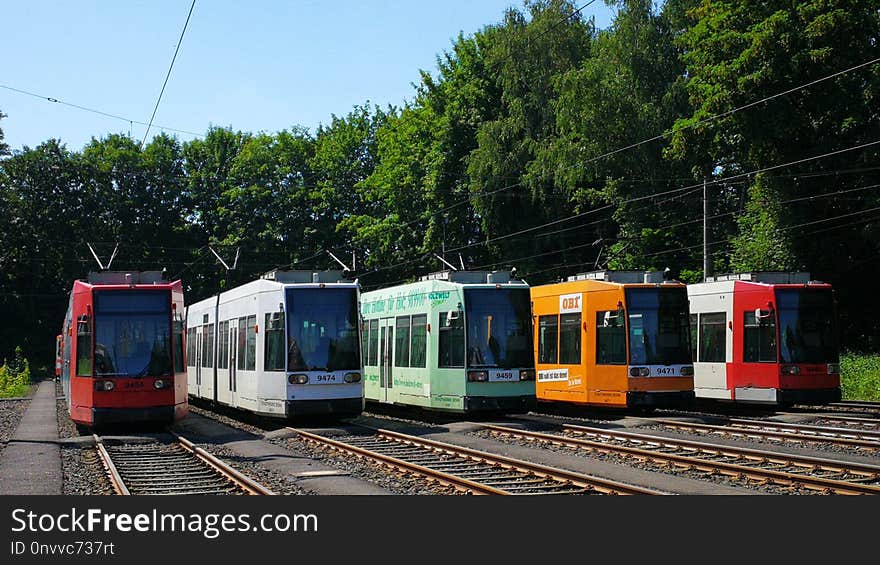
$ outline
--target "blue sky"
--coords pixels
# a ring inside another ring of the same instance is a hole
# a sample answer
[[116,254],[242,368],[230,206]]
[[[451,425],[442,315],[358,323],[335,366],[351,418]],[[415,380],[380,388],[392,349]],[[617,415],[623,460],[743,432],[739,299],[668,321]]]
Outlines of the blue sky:
[[[506,6],[521,6],[520,0],[441,0],[437,3],[418,0],[254,0],[250,2],[227,0],[197,0],[194,10],[154,123],[201,134],[211,125],[228,126],[245,131],[276,131],[300,124],[313,131],[319,123],[329,123],[332,114],[345,115],[355,104],[399,105],[412,98],[419,69],[434,71],[436,56],[448,48],[460,31],[467,35],[501,20]],[[21,0],[4,2],[0,26],[3,48],[0,84],[139,121],[148,123],[192,0]],[[129,133],[129,123],[0,88],[0,110],[9,116],[0,122],[10,148],[33,147],[52,137],[61,139],[71,150],[79,150],[92,138],[115,132]],[[602,28],[609,26],[613,11],[600,0],[583,10]],[[139,141],[147,127],[134,123],[130,133]],[[183,142],[194,136],[176,133]]]

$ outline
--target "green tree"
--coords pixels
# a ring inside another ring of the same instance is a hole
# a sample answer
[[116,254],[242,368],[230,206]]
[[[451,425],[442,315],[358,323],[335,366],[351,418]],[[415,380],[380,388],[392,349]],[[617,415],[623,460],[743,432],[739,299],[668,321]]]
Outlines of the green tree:
[[[8,144],[4,143],[4,133],[1,127],[0,130],[0,157],[4,156],[9,155],[9,149]],[[1,111],[0,111],[0,121],[8,116]]]
[[[880,205],[876,191],[861,189],[878,183],[877,161],[880,154],[876,146],[857,151],[847,151],[819,159],[810,158],[880,140],[880,65],[872,64],[846,73],[840,72],[880,57],[880,14],[874,1],[809,0],[781,5],[756,1],[705,0],[690,12],[691,23],[679,39],[688,75],[687,89],[695,111],[677,123],[670,154],[720,178],[796,161],[803,162],[751,178],[724,212],[745,215],[730,234],[732,265],[739,269],[803,269],[838,286],[845,334],[854,339],[879,339],[875,323],[857,313],[871,281],[880,275],[880,266],[874,261],[880,248],[874,217],[864,212]],[[724,112],[792,89],[796,89],[747,109],[713,120]]]

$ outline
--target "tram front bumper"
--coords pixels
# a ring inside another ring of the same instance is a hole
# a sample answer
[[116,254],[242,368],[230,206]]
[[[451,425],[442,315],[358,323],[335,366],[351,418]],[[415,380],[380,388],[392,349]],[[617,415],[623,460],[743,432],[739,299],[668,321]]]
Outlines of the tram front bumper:
[[479,397],[475,396],[468,396],[464,397],[464,408],[466,412],[526,412],[535,408],[536,404],[536,396],[528,395],[526,396]]
[[351,416],[360,414],[363,410],[364,406],[364,398],[343,398],[341,399],[330,399],[287,401],[285,403],[285,415],[289,418],[300,416],[313,416],[328,415]]

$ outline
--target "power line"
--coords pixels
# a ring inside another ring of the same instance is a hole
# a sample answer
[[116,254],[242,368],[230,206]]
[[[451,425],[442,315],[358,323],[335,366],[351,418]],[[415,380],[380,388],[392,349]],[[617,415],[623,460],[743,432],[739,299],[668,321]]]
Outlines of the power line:
[[[703,183],[697,183],[692,185],[644,196],[635,197],[588,211],[528,228],[516,232],[447,250],[447,252],[453,252],[498,241],[544,228],[553,225],[601,211],[612,207],[662,196],[701,187]],[[741,178],[747,177],[769,171],[824,158],[880,144],[880,140],[878,140],[793,161],[781,164],[769,166],[746,172],[707,181],[707,184],[718,184]],[[410,264],[422,258],[421,257],[407,260],[388,266],[379,268],[364,274],[364,276]]]
[[[871,60],[814,80],[730,110],[717,115],[708,117],[678,129],[678,131],[688,129],[714,121],[771,100],[831,79],[864,67],[880,62],[880,57]],[[589,164],[627,150],[667,137],[672,132],[666,131],[658,135],[588,159],[584,162],[568,166],[567,169]],[[443,213],[457,207],[471,202],[471,195],[466,199],[452,204],[430,214],[432,216]],[[519,181],[482,194],[487,196],[524,185],[524,181]],[[403,229],[424,219],[420,217],[399,226]]]
[[190,8],[173,56],[158,98],[142,141],[141,146],[143,148],[157,111],[172,70],[186,30],[195,4],[196,0],[193,0]]
[[[122,116],[75,104],[53,97],[40,94],[0,84],[0,88],[42,99],[52,103],[55,103],[111,118],[123,121],[130,124],[148,125],[147,123]],[[156,125],[157,129],[187,134],[201,138],[202,134],[180,129],[160,125]]]

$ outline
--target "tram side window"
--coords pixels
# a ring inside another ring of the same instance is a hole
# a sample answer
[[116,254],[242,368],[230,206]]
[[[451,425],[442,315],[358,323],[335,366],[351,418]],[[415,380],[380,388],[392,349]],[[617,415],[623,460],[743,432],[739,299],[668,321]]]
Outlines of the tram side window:
[[368,357],[369,348],[369,326],[367,322],[361,322],[361,342],[362,360],[364,365],[370,365]]
[[699,317],[699,340],[700,344],[699,357],[700,362],[720,363],[726,361],[726,333],[725,329],[727,324],[726,313],[722,312],[720,313],[702,313]]
[[578,313],[560,315],[560,331],[559,360],[560,364],[581,364],[581,314]]
[[538,362],[544,364],[556,364],[558,357],[558,315],[539,316],[539,358]]
[[757,319],[754,311],[746,311],[744,317],[744,362],[766,362],[773,363],[777,362],[776,327],[775,314],[771,312],[768,316]]
[[194,350],[194,344],[195,340],[193,327],[192,328],[187,329],[187,341],[186,348],[187,366],[194,366],[195,361]]
[[396,317],[395,350],[395,361],[394,365],[397,367],[409,367],[410,351],[410,330],[411,320],[409,316]]
[[229,353],[229,321],[225,321],[219,323],[218,350],[218,354],[217,369],[228,369]]
[[77,326],[77,375],[82,376],[92,376],[92,332],[90,318],[86,315],[78,317]]
[[205,324],[202,329],[202,359],[201,366],[205,368],[209,368],[213,367],[213,335],[214,331],[213,324]]
[[237,369],[242,370],[246,370],[247,329],[247,317],[241,317],[238,321],[238,333],[237,356]]
[[174,316],[173,330],[174,346],[174,372],[179,373],[184,371],[184,349],[183,344],[184,322],[182,315],[175,313]]
[[281,371],[285,370],[286,355],[284,334],[285,324],[285,315],[283,312],[265,313],[265,356],[264,361],[265,365],[264,370],[269,371]]
[[256,342],[256,315],[246,317],[246,338],[247,344],[246,351],[245,370],[255,370]]
[[690,314],[689,318],[690,318],[691,347],[692,361],[696,362],[698,358],[697,356],[698,342],[698,314]]
[[613,311],[598,311],[596,319],[596,363],[602,365],[611,365],[626,364],[627,360],[626,353],[626,338],[624,313],[618,309]]
[[427,323],[427,314],[421,314],[412,316],[411,343],[411,348],[410,367],[422,368],[426,368],[426,357],[427,335],[426,327]]
[[439,334],[439,351],[438,366],[442,368],[460,368],[464,367],[464,352],[465,348],[464,333],[464,326],[460,311],[452,311],[452,319],[449,312],[440,312],[438,320]]
[[365,357],[367,365],[373,366],[378,366],[379,359],[378,358],[379,331],[378,324],[378,320],[369,320],[369,327],[368,353]]

